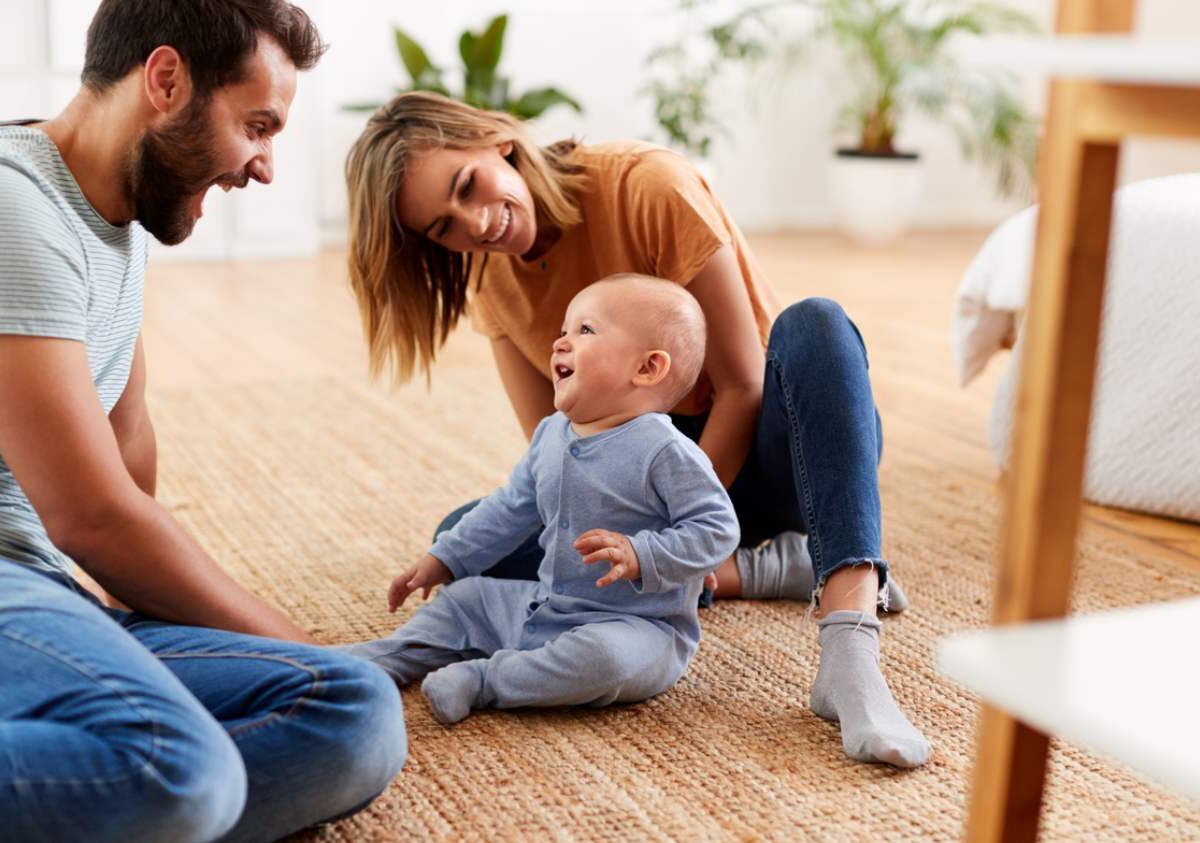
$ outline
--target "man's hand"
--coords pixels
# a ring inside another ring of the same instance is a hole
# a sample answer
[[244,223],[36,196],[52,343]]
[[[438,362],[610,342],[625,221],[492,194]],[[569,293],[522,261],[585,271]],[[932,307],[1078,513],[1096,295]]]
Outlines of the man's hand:
[[403,604],[410,594],[419,589],[423,592],[423,599],[427,599],[433,587],[450,581],[452,577],[451,571],[440,560],[427,553],[420,561],[407,569],[394,580],[389,588],[388,595],[389,612],[394,612]]
[[600,529],[593,529],[579,536],[574,543],[575,549],[583,555],[582,561],[586,564],[593,564],[599,562],[608,562],[611,567],[608,573],[596,582],[597,586],[603,588],[619,580],[637,580],[641,575],[640,565],[637,555],[629,538],[622,534]]

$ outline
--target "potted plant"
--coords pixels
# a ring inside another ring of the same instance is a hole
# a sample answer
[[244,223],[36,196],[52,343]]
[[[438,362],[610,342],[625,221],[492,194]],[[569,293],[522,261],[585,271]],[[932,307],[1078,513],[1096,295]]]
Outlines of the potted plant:
[[[660,127],[678,143],[677,133],[708,144],[719,125],[713,118],[706,96],[710,84],[729,62],[755,64],[773,56],[795,60],[810,43],[830,42],[842,57],[850,90],[839,111],[836,130],[850,139],[836,148],[830,171],[831,196],[839,224],[860,243],[881,245],[902,232],[910,220],[919,194],[921,157],[915,152],[897,149],[896,138],[903,120],[921,113],[953,128],[966,156],[995,169],[998,189],[1005,196],[1029,191],[1037,142],[1037,124],[1022,104],[1016,80],[1008,74],[970,66],[948,47],[951,35],[1034,31],[1037,27],[1026,15],[985,0],[769,0],[748,5],[729,18],[702,22],[691,37],[651,54],[651,64],[661,68],[673,64],[677,71],[673,83],[659,79],[650,87]],[[782,16],[789,8],[803,14],[802,38],[783,34]],[[696,21],[711,0],[682,0],[682,8]],[[702,49],[702,61],[688,63],[689,48]]]
[[[397,92],[416,90],[434,91],[480,108],[508,112],[522,119],[536,118],[551,107],[563,105],[582,113],[582,108],[576,100],[556,87],[545,87],[529,90],[515,97],[511,94],[508,78],[498,74],[497,69],[501,58],[508,19],[507,15],[499,15],[490,21],[480,33],[464,31],[459,38],[459,52],[463,65],[463,85],[460,92],[452,94],[443,79],[444,69],[434,65],[421,45],[398,27],[393,29],[395,44],[400,58],[410,77],[410,85],[397,88]],[[382,103],[368,102],[344,105],[347,111],[375,111]]]

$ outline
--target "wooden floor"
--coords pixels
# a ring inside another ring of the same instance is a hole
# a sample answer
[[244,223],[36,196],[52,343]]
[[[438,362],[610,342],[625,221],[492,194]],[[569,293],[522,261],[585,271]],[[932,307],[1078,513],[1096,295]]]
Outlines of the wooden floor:
[[[985,236],[985,232],[919,232],[884,250],[863,251],[828,231],[751,236],[752,246],[785,303],[809,296],[828,296],[841,302],[859,325],[869,347],[872,381],[884,421],[886,453],[897,449],[943,467],[948,476],[994,483],[997,473],[986,445],[985,422],[992,392],[1004,361],[996,358],[986,374],[964,391],[955,384],[949,345],[949,326],[954,292],[961,273]],[[366,363],[357,315],[344,280],[344,255],[330,251],[314,259],[249,263],[159,264],[148,271],[145,330],[151,395],[190,389],[331,378],[366,384]],[[1168,556],[1200,570],[1200,526],[1088,505],[1083,526],[1125,546],[1132,557],[1144,552]],[[453,335],[439,361],[439,368],[488,366],[487,342],[464,327]],[[394,400],[403,401],[406,390],[424,390],[422,383],[396,391]],[[494,422],[517,425],[513,418]]]

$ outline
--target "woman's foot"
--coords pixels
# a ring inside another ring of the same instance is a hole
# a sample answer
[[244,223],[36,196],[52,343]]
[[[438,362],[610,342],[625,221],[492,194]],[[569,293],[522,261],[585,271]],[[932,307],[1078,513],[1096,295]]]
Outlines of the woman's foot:
[[904,768],[916,767],[927,763],[931,752],[930,744],[899,709],[880,671],[880,621],[870,614],[853,611],[835,611],[819,621],[820,665],[812,690],[810,704],[814,713],[823,718],[840,724],[844,751],[852,759],[865,762],[885,763]]
[[[789,531],[780,534],[764,544],[753,548],[739,548],[734,554],[732,567],[728,562],[717,574],[718,580],[717,596],[740,596],[747,599],[785,599],[809,601],[814,588],[815,578],[812,561],[807,548],[807,534]],[[904,611],[910,605],[907,596],[895,578],[889,575],[886,587],[886,600],[880,602],[885,611],[896,613]]]

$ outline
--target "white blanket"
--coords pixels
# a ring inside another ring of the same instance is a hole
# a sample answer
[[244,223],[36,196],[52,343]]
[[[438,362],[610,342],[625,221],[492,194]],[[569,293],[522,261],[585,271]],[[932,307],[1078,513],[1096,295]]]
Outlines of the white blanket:
[[[1084,497],[1095,502],[1200,521],[1200,173],[1134,183],[1116,193],[1108,275],[1084,488]],[[997,390],[989,422],[989,440],[999,466],[1007,464],[1020,343],[1017,328],[1027,300],[1037,209],[1032,207],[1012,217],[993,232],[966,271],[957,294],[952,331],[952,343],[960,381],[964,386],[982,370],[993,353],[1017,339],[1017,346]]]

